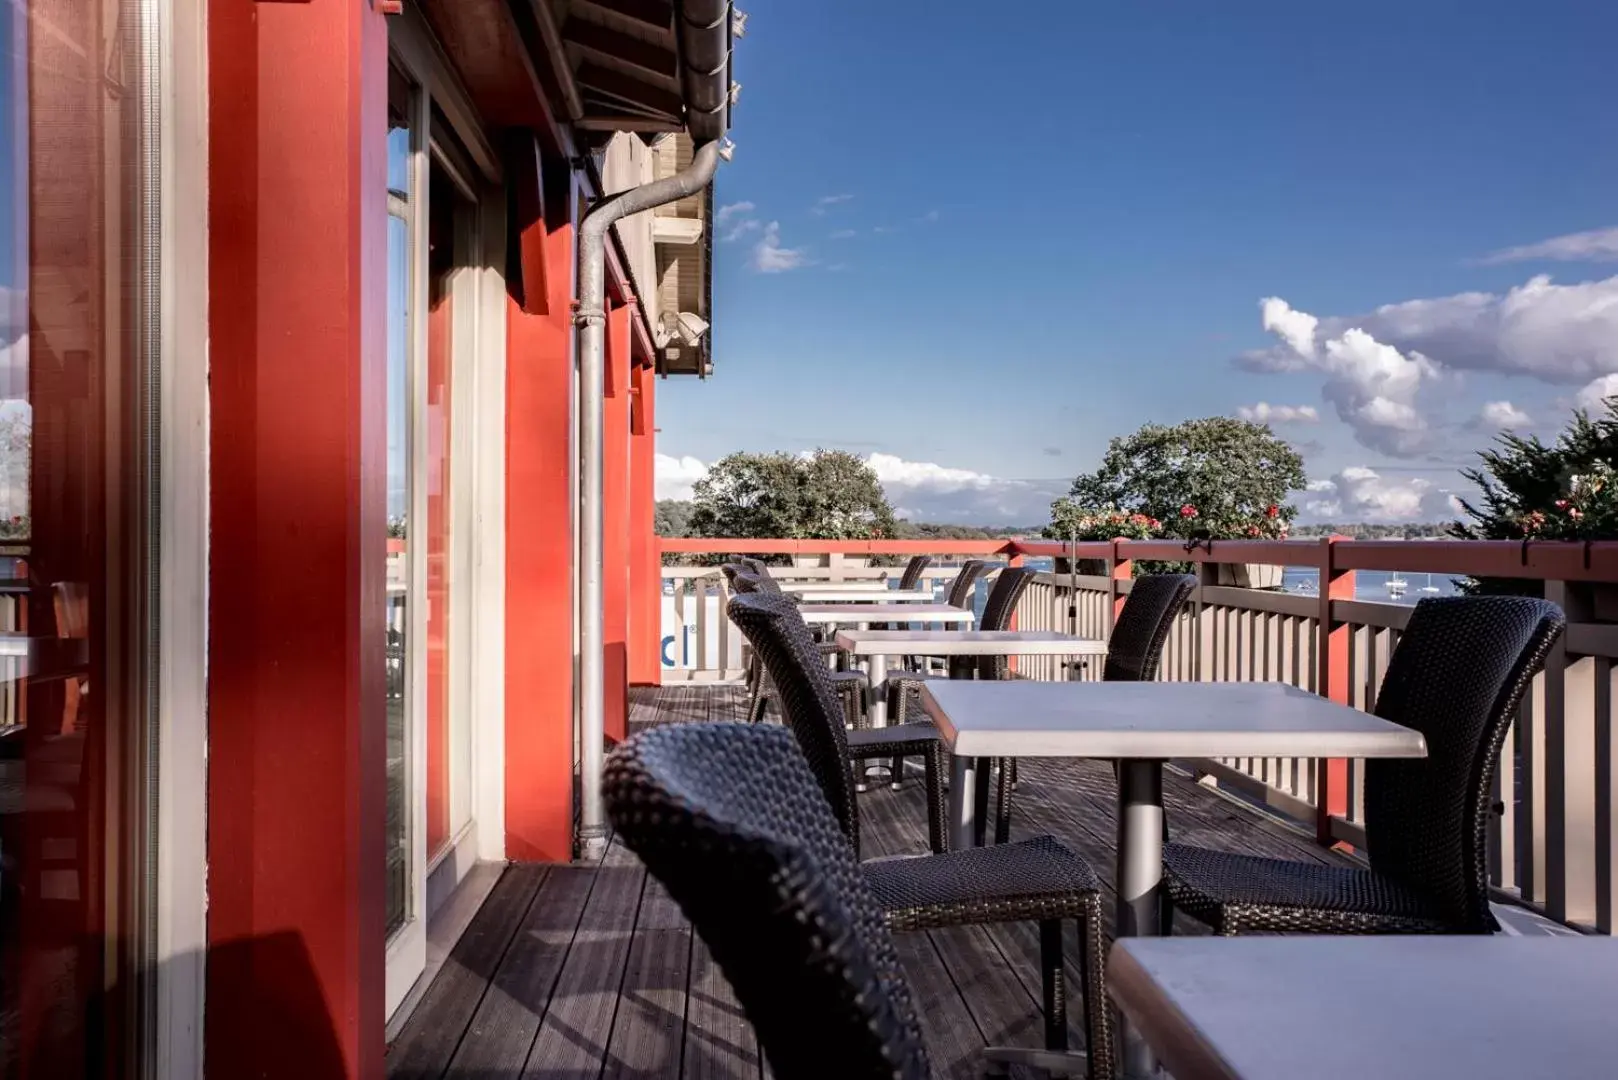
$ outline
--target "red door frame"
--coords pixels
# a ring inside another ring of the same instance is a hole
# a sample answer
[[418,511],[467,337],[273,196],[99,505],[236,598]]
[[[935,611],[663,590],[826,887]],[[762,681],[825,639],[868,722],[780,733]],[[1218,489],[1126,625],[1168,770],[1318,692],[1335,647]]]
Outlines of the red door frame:
[[633,685],[659,685],[661,669],[661,554],[655,531],[655,402],[656,378],[650,357],[638,357],[632,380],[629,517],[630,570],[629,587],[629,682]]
[[209,889],[206,1066],[209,1076],[377,1078],[383,1075],[385,772],[384,612],[386,489],[386,174],[387,32],[384,17],[360,3],[262,4],[216,0],[209,7],[209,174],[211,386],[209,776]]
[[630,535],[631,317],[634,309],[625,303],[609,304],[606,331],[606,393],[604,402],[603,567],[604,729],[608,741],[620,741],[626,737],[627,719]]

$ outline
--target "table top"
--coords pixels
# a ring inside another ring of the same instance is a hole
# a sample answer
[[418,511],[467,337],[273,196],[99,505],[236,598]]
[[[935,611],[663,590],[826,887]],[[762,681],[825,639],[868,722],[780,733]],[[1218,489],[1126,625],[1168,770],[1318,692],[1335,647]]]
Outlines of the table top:
[[1107,645],[1105,640],[1082,638],[1053,631],[909,630],[844,630],[837,633],[835,641],[839,648],[856,655],[889,655],[925,651],[928,655],[949,656],[1037,656],[1105,655]]
[[779,582],[779,586],[783,592],[804,594],[828,591],[844,591],[885,592],[890,591],[890,582],[885,579],[850,579],[839,581],[822,580],[814,581]]
[[1108,964],[1109,991],[1176,1080],[1450,1080],[1519,1080],[1524,1077],[1591,1078],[1618,1074],[1618,1029],[1612,1022],[1612,1004],[1618,1001],[1618,939],[1590,937],[1387,937],[1125,938],[1113,947]]
[[1011,681],[939,681],[923,684],[922,704],[954,753],[972,756],[1041,756],[1156,759],[1207,757],[1426,757],[1425,741],[1418,732],[1284,684],[1247,682],[1051,682],[1015,680]]
[[808,623],[906,622],[962,623],[974,621],[973,611],[942,603],[840,603],[806,602],[798,606],[799,613]]
[[[911,590],[854,588],[850,589],[823,589],[798,594],[807,601],[815,603],[928,603],[937,601],[932,591],[917,589]],[[792,588],[783,586],[783,592],[794,593]]]

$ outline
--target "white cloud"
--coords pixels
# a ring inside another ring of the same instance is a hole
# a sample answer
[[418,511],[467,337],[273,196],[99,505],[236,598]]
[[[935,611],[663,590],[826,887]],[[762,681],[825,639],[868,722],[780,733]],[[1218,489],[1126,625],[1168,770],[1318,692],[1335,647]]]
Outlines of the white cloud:
[[756,204],[750,201],[740,201],[720,207],[714,215],[714,227],[722,242],[732,242],[749,233],[761,228],[762,222],[751,216]]
[[1357,327],[1345,328],[1335,335],[1321,332],[1324,324],[1313,315],[1294,309],[1278,296],[1261,300],[1262,326],[1282,339],[1281,349],[1266,355],[1275,357],[1267,370],[1318,371],[1328,376],[1322,394],[1363,445],[1396,456],[1411,456],[1425,449],[1429,424],[1416,405],[1421,385],[1439,376],[1437,367],[1419,352],[1404,353]]
[[1393,479],[1364,466],[1350,466],[1328,479],[1310,482],[1307,487],[1308,498],[1303,501],[1303,518],[1318,522],[1406,522],[1447,520],[1459,512],[1455,495],[1424,478]]
[[1484,425],[1502,429],[1512,429],[1525,427],[1532,421],[1528,414],[1508,401],[1494,401],[1483,404],[1479,418]]
[[918,219],[921,223],[935,223],[939,221],[941,216],[940,211],[936,209],[932,209],[925,213],[922,217]]
[[1575,404],[1579,408],[1596,415],[1602,414],[1605,400],[1610,397],[1618,396],[1618,373],[1603,376],[1594,380],[1580,390],[1575,399]]
[[762,237],[754,247],[752,264],[755,270],[765,273],[775,273],[793,270],[806,264],[807,256],[803,249],[786,248],[781,245],[779,222],[771,221],[764,228]]
[[1263,424],[1316,423],[1319,419],[1319,413],[1315,407],[1307,405],[1274,405],[1263,401],[1251,406],[1239,406],[1236,413],[1240,419]]
[[832,207],[848,202],[854,198],[854,194],[835,194],[819,197],[811,207],[811,213],[818,215],[824,215]]
[[857,231],[853,229],[837,229],[829,235],[831,239],[837,240],[853,238],[857,235]]
[[1277,297],[1270,297],[1261,300],[1261,317],[1264,330],[1275,333],[1303,363],[1313,359],[1316,353],[1315,336],[1318,321],[1313,315],[1292,309],[1285,301]]
[[660,500],[667,499],[689,500],[692,496],[693,485],[707,475],[708,466],[693,456],[676,457],[659,453],[654,457],[654,485],[655,497]]
[[1618,226],[1563,235],[1535,243],[1507,248],[1487,255],[1479,261],[1488,265],[1530,260],[1590,262],[1618,261]]
[[[863,460],[875,472],[898,516],[915,521],[987,525],[1033,525],[1047,520],[1050,502],[1067,491],[1067,480],[1035,481],[1006,479],[964,468],[907,460],[891,454],[873,453]],[[693,456],[655,455],[655,492],[658,499],[690,499],[693,485],[708,473],[708,465]]]

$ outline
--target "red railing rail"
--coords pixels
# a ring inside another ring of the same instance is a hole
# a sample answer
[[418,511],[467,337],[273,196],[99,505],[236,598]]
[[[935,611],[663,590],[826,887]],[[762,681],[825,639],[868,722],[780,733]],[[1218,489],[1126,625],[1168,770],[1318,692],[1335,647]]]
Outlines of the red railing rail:
[[1618,583],[1618,540],[1582,542],[1541,541],[1391,540],[1355,540],[1339,537],[1301,540],[1200,540],[1193,548],[1180,540],[1127,540],[1070,542],[1014,538],[979,540],[918,539],[914,540],[834,540],[730,538],[660,538],[661,551],[666,554],[913,555],[1073,556],[1084,559],[1180,561],[1201,564],[1258,564],[1340,571],[1367,570],[1576,582]]

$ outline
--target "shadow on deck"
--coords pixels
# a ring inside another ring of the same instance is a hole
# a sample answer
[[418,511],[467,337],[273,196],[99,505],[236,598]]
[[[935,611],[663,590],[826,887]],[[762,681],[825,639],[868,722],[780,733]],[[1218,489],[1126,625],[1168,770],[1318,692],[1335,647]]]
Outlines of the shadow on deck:
[[[614,843],[601,867],[514,865],[507,869],[389,1051],[388,1076],[394,1080],[491,1080],[520,1077],[758,1078],[767,1074],[749,1026],[723,978],[668,896],[627,851]],[[897,945],[921,1007],[936,1077],[980,1077],[977,1050],[988,1044],[1037,1047],[1042,1040],[1035,926],[1030,924],[897,935]],[[1028,760],[1020,770],[1013,835],[1053,834],[1092,863],[1104,881],[1111,909],[1114,810],[1111,766],[1100,761]],[[1325,862],[1336,859],[1303,835],[1169,769],[1163,787],[1175,838],[1235,850]],[[895,793],[883,786],[861,797],[864,857],[925,853],[925,811],[918,781]],[[631,731],[660,723],[739,719],[745,699],[735,687],[690,684],[634,691]],[[1081,1009],[1074,1007],[1072,1045],[1082,1046]],[[1176,933],[1205,933],[1200,925],[1181,919]],[[1079,945],[1070,926],[1067,956],[1076,960]],[[1083,986],[1074,968],[1069,985]]]

